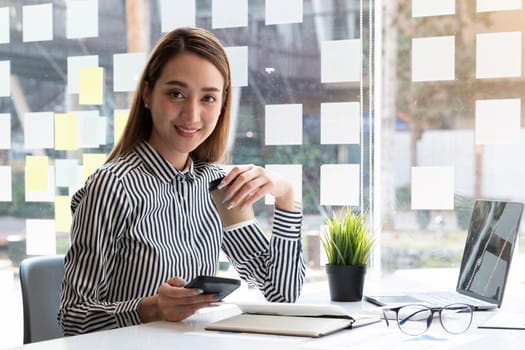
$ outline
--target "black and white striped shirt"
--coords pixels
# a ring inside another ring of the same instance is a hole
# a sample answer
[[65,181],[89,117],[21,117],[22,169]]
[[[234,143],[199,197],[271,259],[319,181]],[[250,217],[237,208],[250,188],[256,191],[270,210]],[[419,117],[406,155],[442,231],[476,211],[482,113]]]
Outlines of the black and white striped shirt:
[[300,232],[303,213],[283,211],[275,207],[271,239],[267,238],[257,223],[241,228],[225,231],[208,191],[209,182],[224,175],[224,171],[216,165],[194,162],[186,172],[178,171],[147,143],[141,143],[131,154],[99,168],[73,196],[71,205],[73,216],[70,248],[66,255],[64,280],[62,286],[59,321],[66,335],[70,335],[131,325],[140,323],[138,306],[142,298],[156,294],[158,287],[172,277],[179,276],[188,281],[198,275],[216,275],[219,253],[222,249],[242,278],[259,289],[269,301],[292,302],[298,298],[303,284],[305,269],[301,249]]

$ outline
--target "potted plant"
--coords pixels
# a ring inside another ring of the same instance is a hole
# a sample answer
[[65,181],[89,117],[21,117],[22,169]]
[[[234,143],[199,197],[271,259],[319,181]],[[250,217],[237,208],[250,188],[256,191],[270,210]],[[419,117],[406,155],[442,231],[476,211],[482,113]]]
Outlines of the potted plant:
[[375,243],[375,237],[370,236],[367,222],[364,213],[353,213],[350,206],[342,209],[339,215],[334,212],[332,217],[325,216],[324,221],[326,225],[326,229],[321,236],[321,243],[328,260],[326,267],[331,297],[332,301],[358,301],[362,299],[366,266],[371,251]]

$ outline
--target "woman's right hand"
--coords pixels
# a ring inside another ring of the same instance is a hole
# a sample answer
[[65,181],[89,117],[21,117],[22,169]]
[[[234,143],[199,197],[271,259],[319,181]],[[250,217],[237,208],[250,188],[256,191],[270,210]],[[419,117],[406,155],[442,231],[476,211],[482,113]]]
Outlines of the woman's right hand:
[[159,320],[176,321],[181,321],[194,314],[199,309],[205,307],[218,306],[214,294],[202,294],[202,290],[190,288],[184,288],[185,282],[181,277],[173,277],[160,286],[156,295],[149,297],[143,299],[139,307],[139,314],[143,323]]

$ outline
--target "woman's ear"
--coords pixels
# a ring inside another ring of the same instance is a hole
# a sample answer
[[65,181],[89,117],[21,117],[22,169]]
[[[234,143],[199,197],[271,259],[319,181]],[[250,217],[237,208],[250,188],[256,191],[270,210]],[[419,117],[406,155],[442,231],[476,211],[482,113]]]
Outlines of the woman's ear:
[[143,84],[142,93],[142,100],[143,98],[145,108],[149,109],[150,103],[150,92],[149,85],[147,81],[146,80]]

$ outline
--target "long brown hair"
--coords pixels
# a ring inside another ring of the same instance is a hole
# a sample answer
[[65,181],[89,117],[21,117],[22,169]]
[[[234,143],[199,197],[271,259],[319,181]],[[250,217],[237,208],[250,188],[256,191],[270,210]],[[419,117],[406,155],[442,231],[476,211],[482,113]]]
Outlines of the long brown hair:
[[224,80],[223,95],[223,105],[215,128],[208,138],[191,153],[191,157],[196,161],[211,162],[217,162],[222,158],[226,148],[230,122],[231,98],[231,75],[228,60],[223,47],[217,38],[210,32],[200,28],[178,28],[168,33],[160,39],[151,53],[137,86],[133,99],[128,119],[122,135],[108,157],[107,162],[129,153],[139,143],[148,139],[152,131],[152,120],[150,112],[145,106],[143,98],[144,89],[148,86],[152,91],[155,85],[168,61],[182,52],[191,52],[211,62],[220,72]]

